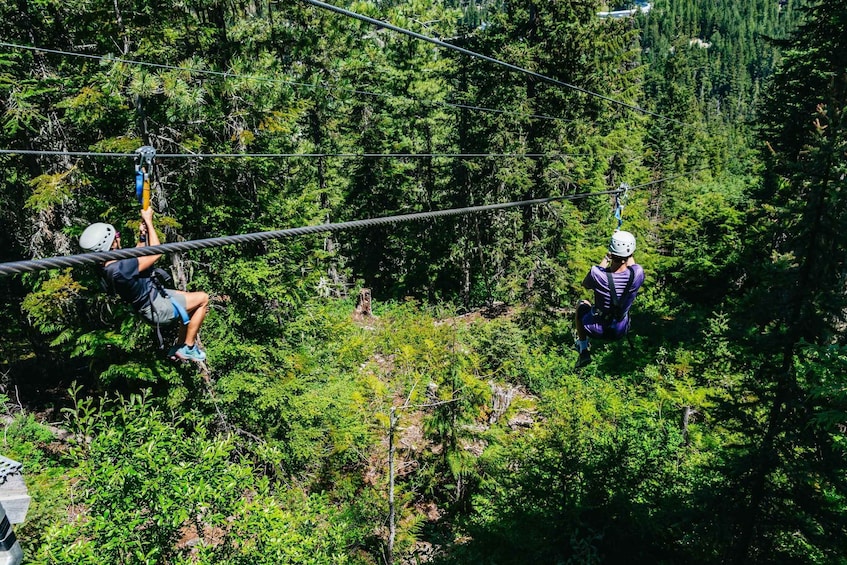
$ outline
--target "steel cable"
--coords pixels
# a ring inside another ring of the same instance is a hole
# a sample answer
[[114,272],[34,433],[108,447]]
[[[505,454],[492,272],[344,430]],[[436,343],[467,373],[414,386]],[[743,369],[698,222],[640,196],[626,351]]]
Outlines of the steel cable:
[[40,259],[0,263],[0,276],[50,269],[65,268],[90,264],[102,263],[107,261],[162,254],[169,252],[179,252],[246,243],[253,243],[268,240],[376,226],[433,218],[455,216],[520,207],[539,205],[561,200],[573,200],[599,195],[616,194],[622,191],[618,190],[584,193],[521,201],[381,217],[337,223],[330,223],[271,231],[168,243],[155,246],[137,247],[101,252],[88,253]]
[[387,29],[445,48],[519,72],[548,83],[567,88],[641,113],[682,125],[686,125],[681,121],[647,110],[636,105],[621,101],[610,97],[542,74],[486,55],[481,54],[459,46],[403,28],[384,21],[373,18],[318,0],[301,0],[308,4],[359,20],[366,23]]
[[565,122],[571,122],[575,120],[560,117],[504,110],[460,103],[442,102],[430,100],[422,100],[385,93],[372,92],[353,88],[335,87],[324,84],[314,84],[257,75],[247,75],[229,72],[216,71],[192,67],[153,63],[145,61],[59,50],[0,41],[0,47],[40,52],[69,57],[75,57],[137,66],[207,75],[228,79],[252,80],[312,89],[321,89],[331,93],[333,90],[340,91],[345,91],[358,96],[365,96],[409,101],[414,103],[427,104],[439,107],[476,110],[486,112],[527,118]]
[[[591,153],[451,153],[442,153],[159,153],[155,154],[156,159],[183,158],[189,159],[218,158],[250,158],[263,159],[286,158],[436,158],[483,158],[498,157],[549,158],[580,156],[591,156]],[[18,149],[0,149],[0,155],[72,156],[77,157],[125,157],[138,158],[138,153],[78,151]]]

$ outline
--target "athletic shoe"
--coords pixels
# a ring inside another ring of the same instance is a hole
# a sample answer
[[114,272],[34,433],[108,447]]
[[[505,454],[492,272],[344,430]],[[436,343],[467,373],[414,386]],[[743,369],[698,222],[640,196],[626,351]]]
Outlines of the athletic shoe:
[[181,360],[202,361],[206,359],[205,351],[198,348],[195,343],[195,346],[189,347],[185,345],[176,350],[175,357]]
[[171,347],[168,351],[166,355],[169,358],[174,358],[176,354],[176,352],[185,344],[179,344]]
[[591,363],[591,355],[589,349],[585,349],[579,353],[579,356],[575,366],[576,370],[577,369],[584,367]]

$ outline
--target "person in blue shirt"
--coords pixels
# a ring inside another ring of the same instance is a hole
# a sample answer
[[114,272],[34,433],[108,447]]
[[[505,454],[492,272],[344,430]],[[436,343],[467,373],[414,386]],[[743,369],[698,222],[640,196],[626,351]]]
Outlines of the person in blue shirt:
[[633,255],[636,248],[636,241],[633,233],[619,230],[612,235],[607,254],[599,265],[592,266],[582,283],[585,288],[594,291],[594,304],[584,299],[577,307],[575,324],[577,332],[576,348],[580,355],[575,368],[584,367],[591,362],[589,343],[589,337],[611,340],[619,339],[625,336],[630,326],[629,311],[644,280],[644,272],[641,266],[635,263]]
[[[169,324],[180,317],[180,309],[188,314],[186,323],[180,325],[179,342],[168,352],[168,356],[183,360],[204,361],[207,355],[196,343],[198,333],[207,311],[209,296],[204,292],[185,292],[173,289],[159,289],[151,279],[155,262],[163,255],[159,254],[134,258],[106,261],[102,267],[102,273],[108,287],[112,289],[146,321],[151,324]],[[121,248],[120,233],[109,223],[96,223],[87,227],[80,236],[80,247],[87,251],[98,252]],[[160,241],[153,225],[153,209],[149,208],[141,211],[140,237],[137,246],[159,245]]]

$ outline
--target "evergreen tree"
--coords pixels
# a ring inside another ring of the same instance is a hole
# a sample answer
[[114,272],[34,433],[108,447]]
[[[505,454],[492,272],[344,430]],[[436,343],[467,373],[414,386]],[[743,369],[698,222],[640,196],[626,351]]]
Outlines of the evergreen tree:
[[847,137],[844,109],[847,105],[847,13],[831,2],[820,2],[811,7],[803,24],[783,45],[784,58],[761,106],[760,138],[764,146],[768,172],[758,196],[759,212],[752,221],[749,281],[759,287],[749,295],[747,322],[762,336],[752,338],[755,378],[744,384],[749,389],[739,395],[756,397],[755,406],[737,405],[738,430],[749,438],[737,451],[728,453],[728,489],[718,495],[727,497],[726,513],[732,516],[732,540],[726,540],[724,559],[733,562],[834,562],[842,557],[847,534],[845,455],[838,422],[845,417],[844,396],[834,391],[831,373],[844,370],[843,358],[838,353],[843,342],[845,258],[836,251],[847,245],[842,228],[847,218],[844,200],[845,166],[843,160]]

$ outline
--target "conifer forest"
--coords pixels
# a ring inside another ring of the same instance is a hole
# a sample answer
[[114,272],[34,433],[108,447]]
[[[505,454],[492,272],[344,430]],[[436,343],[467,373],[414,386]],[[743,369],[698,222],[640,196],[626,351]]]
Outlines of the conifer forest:
[[[847,564],[847,38],[847,8],[833,0],[666,0],[617,4],[591,0],[17,0],[0,2],[0,405],[4,430],[0,455],[19,463],[31,501],[24,522],[12,524],[26,564],[554,565],[563,564]],[[92,222],[112,223],[125,250],[141,238],[138,171],[147,176],[155,233],[168,250],[157,262],[177,288],[210,296],[199,336],[208,358],[202,364],[168,358],[179,324],[152,326],[103,285],[97,261],[52,267],[44,259],[81,255],[80,234]],[[645,272],[625,339],[590,341],[591,364],[577,368],[575,311],[580,300],[594,298],[582,280],[601,261],[617,227],[636,236],[635,259]],[[4,265],[32,265],[32,269],[4,273]]]

